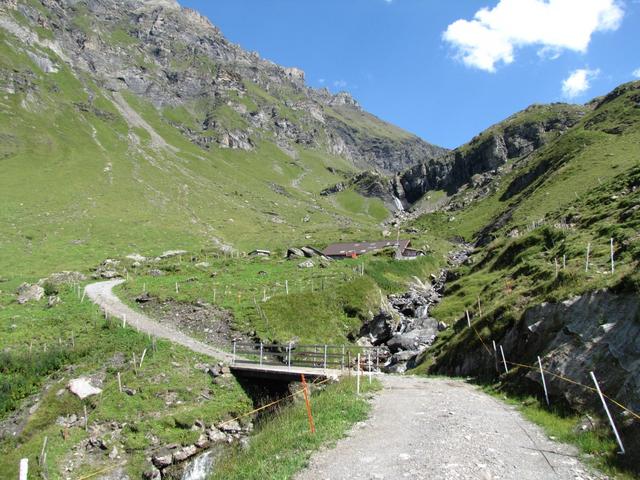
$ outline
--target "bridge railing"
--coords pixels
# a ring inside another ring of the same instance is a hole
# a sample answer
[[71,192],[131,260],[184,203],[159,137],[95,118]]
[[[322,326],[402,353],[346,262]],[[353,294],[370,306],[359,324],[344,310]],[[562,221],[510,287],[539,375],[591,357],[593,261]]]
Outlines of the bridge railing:
[[352,345],[304,344],[278,344],[233,342],[233,364],[251,364],[256,365],[293,366],[324,369],[356,369],[359,357],[360,361],[360,369],[364,371],[379,371],[387,358],[383,351],[378,347],[364,347]]

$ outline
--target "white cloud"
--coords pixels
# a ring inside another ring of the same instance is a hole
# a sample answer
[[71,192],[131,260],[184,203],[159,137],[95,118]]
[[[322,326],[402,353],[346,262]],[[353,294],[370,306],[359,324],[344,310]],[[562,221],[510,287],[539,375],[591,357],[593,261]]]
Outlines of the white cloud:
[[536,45],[540,46],[539,55],[554,58],[563,50],[586,52],[593,32],[617,30],[624,15],[623,11],[617,0],[499,0],[494,9],[484,8],[477,11],[472,20],[459,19],[451,24],[443,34],[443,39],[456,49],[457,55],[466,65],[491,72],[495,71],[496,65],[501,62],[508,64],[514,62],[514,53],[517,48],[529,45]]
[[348,84],[349,83],[344,80],[337,80],[333,82],[334,87],[339,88],[346,88]]
[[323,78],[319,78],[321,79],[318,79],[318,83],[321,84],[323,84],[327,81]]
[[580,96],[590,89],[590,81],[594,79],[599,75],[600,71],[599,69],[592,70],[586,69],[576,69],[562,82],[562,91],[564,96],[571,99]]
[[632,74],[635,78],[639,78],[640,80],[640,68],[638,68],[632,72]]

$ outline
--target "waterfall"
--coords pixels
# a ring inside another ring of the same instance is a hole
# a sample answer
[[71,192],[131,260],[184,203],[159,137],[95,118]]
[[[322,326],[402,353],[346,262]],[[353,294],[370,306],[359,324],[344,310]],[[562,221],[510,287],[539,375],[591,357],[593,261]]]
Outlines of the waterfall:
[[216,457],[213,450],[209,450],[204,453],[196,457],[188,466],[183,473],[182,480],[205,480],[211,472],[214,462],[215,464]]
[[404,208],[402,203],[398,197],[394,196],[393,197],[394,205],[398,211],[403,212],[404,210]]

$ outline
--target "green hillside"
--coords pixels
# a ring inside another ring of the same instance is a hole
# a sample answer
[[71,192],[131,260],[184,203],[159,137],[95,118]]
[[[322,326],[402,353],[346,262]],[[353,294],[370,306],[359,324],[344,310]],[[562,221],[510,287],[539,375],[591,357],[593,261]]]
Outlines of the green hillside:
[[[300,149],[296,161],[268,141],[262,141],[253,152],[217,149],[205,151],[188,141],[152,106],[131,94],[122,96],[130,116],[139,115],[145,126],[128,123],[114,104],[113,95],[100,89],[88,79],[78,79],[65,67],[53,74],[36,73],[29,77],[32,90],[3,96],[0,125],[3,146],[0,182],[3,227],[0,239],[3,251],[1,268],[5,275],[37,275],[60,269],[74,269],[86,267],[109,256],[126,254],[133,251],[156,252],[172,248],[195,248],[216,246],[218,241],[242,250],[277,247],[287,238],[292,244],[304,242],[304,235],[311,235],[320,241],[339,236],[337,225],[355,232],[373,230],[380,216],[330,203],[318,195],[319,190],[341,179],[326,168],[348,172],[352,167],[345,160],[314,151]],[[0,65],[3,71],[39,71],[27,55],[10,46],[12,40],[0,30]],[[307,225],[302,222],[306,215],[312,220]]]

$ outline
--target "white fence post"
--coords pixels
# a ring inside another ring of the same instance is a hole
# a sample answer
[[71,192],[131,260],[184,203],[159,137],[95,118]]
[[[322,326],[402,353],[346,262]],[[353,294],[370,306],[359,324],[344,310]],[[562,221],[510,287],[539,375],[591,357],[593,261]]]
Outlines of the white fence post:
[[287,361],[288,365],[289,370],[291,366],[291,342],[289,342],[288,349],[288,359]]
[[505,371],[505,373],[508,373],[508,369],[507,364],[504,353],[502,345],[500,345],[500,350],[502,358]]
[[620,447],[620,453],[625,455],[625,450],[621,439],[612,417],[600,388],[600,387],[593,371],[591,371],[590,374],[597,390],[611,426],[616,438],[617,442]]
[[28,476],[28,458],[24,458],[20,460],[19,479],[20,480],[27,480]]
[[260,346],[260,361],[259,363],[261,367],[263,363],[263,344],[261,341]]
[[357,358],[357,368],[356,377],[357,391],[357,395],[361,394],[360,393],[360,353],[358,353]]
[[469,329],[470,327],[471,329],[471,323],[470,316],[468,310],[465,310],[466,317]]
[[235,365],[236,361],[236,345],[237,343],[235,339],[233,342],[233,350],[232,361],[232,365]]
[[367,357],[369,372],[369,382],[371,385],[372,381],[372,367],[371,354],[371,350],[368,350]]
[[613,274],[615,271],[614,250],[614,240],[615,239],[611,238],[610,243],[610,249],[611,269],[611,273]]
[[588,242],[586,256],[585,272],[588,272],[589,266],[589,261],[591,244],[589,243]]
[[326,371],[327,367],[327,348],[328,348],[326,344],[324,346],[324,368]]
[[540,356],[538,356],[538,362],[540,370],[541,377],[544,390],[545,397],[547,405],[549,406],[550,404],[547,388],[543,369]]

